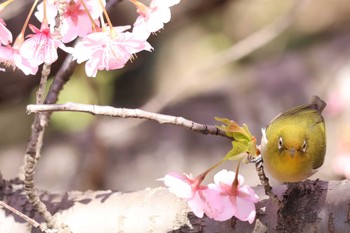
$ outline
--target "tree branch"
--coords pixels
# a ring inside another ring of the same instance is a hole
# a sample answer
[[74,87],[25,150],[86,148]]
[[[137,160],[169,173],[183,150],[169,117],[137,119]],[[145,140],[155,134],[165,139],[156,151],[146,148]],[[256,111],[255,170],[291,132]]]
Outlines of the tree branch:
[[[32,125],[32,130],[30,138],[27,147],[25,155],[24,174],[24,185],[29,202],[33,205],[33,207],[42,217],[45,223],[40,227],[45,230],[46,226],[51,229],[53,228],[58,229],[57,223],[51,214],[47,209],[46,205],[41,201],[36,189],[34,181],[34,175],[36,166],[41,155],[41,152],[45,130],[49,120],[49,115],[45,113],[39,113],[35,115],[34,121]],[[41,76],[40,84],[36,93],[36,104],[44,104],[44,95],[47,81],[51,72],[51,64],[44,63],[42,71]],[[64,9],[66,2],[63,0],[58,1],[58,13],[56,17],[55,34],[58,35],[58,39],[60,39],[60,33],[61,25],[63,17]],[[70,231],[63,224],[59,229],[64,229],[68,232]]]
[[[350,232],[350,206],[348,193],[350,193],[350,181],[307,181],[282,185],[274,187],[274,191],[284,203],[282,207],[278,205],[264,194],[264,189],[260,186],[254,187],[255,192],[259,195],[260,199],[257,205],[257,218],[253,224],[242,222],[234,218],[224,222],[215,221],[206,217],[199,219],[190,212],[186,202],[178,198],[164,188],[151,188],[131,193],[120,193],[112,191],[99,191],[55,193],[40,192],[40,197],[48,207],[49,211],[58,219],[67,224],[74,233],[119,232],[218,232],[258,232]],[[9,205],[38,222],[41,218],[30,209],[31,205],[27,203],[22,189],[16,189],[18,181],[5,181],[5,185],[0,191],[0,197]],[[0,209],[1,227],[2,232],[32,232],[27,222],[4,209]]]
[[[34,121],[32,125],[32,131],[27,147],[25,155],[24,176],[25,177],[24,182],[25,189],[30,203],[32,204],[35,210],[39,212],[41,216],[43,216],[44,220],[50,228],[54,227],[55,222],[51,214],[47,210],[46,206],[41,202],[35,188],[34,179],[35,168],[40,157],[41,150],[43,143],[43,139],[48,119],[44,113],[39,113],[35,115]],[[41,105],[44,101],[44,94],[47,81],[49,74],[51,70],[51,65],[44,63],[43,67],[40,84],[38,89],[36,93],[36,103]]]
[[46,112],[62,111],[81,112],[89,113],[93,115],[101,115],[124,118],[135,118],[151,120],[157,121],[161,124],[171,124],[184,127],[192,131],[199,133],[206,134],[217,135],[225,137],[232,139],[226,135],[225,131],[219,129],[215,126],[197,123],[187,119],[180,117],[173,116],[150,112],[145,111],[138,109],[115,108],[108,106],[89,105],[85,104],[71,103],[65,103],[67,104],[37,105],[27,105],[27,113],[29,114],[33,113]]

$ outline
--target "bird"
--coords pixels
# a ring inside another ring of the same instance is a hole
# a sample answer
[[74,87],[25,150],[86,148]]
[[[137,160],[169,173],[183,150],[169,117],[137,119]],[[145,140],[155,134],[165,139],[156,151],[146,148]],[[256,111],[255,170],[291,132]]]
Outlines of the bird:
[[319,96],[313,96],[311,103],[298,106],[278,115],[262,130],[261,153],[264,167],[267,171],[274,179],[280,182],[298,182],[308,178],[316,172],[323,164],[326,152],[326,127],[322,112],[327,105]]

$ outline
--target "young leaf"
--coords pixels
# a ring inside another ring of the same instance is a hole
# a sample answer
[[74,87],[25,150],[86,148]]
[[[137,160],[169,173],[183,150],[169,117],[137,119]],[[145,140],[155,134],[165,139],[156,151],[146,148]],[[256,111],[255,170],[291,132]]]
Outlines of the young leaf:
[[245,124],[243,124],[243,127],[239,126],[236,122],[225,118],[221,118],[215,117],[215,119],[223,124],[222,126],[218,126],[216,127],[224,131],[225,131],[226,135],[232,138],[233,139],[232,144],[232,149],[228,152],[224,158],[226,160],[234,160],[242,158],[250,154],[252,155],[256,153],[256,140],[249,130],[248,126]]

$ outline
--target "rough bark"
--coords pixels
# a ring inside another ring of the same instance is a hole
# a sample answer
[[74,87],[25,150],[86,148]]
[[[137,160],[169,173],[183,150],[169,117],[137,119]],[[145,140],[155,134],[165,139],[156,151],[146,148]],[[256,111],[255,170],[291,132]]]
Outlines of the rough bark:
[[[99,191],[77,192],[57,193],[39,192],[41,200],[47,204],[49,210],[58,220],[67,224],[74,233],[82,232],[86,233],[93,232],[132,232],[248,232],[350,232],[350,181],[307,181],[303,182],[287,184],[274,187],[274,191],[281,200],[281,203],[274,203],[265,195],[261,185],[253,188],[261,198],[257,206],[257,218],[253,224],[242,222],[234,218],[224,222],[214,221],[206,217],[199,219],[191,213],[185,201],[178,198],[163,188],[151,188],[131,193],[122,193],[111,191]],[[34,213],[24,193],[21,183],[17,180],[3,182],[0,186],[0,199],[30,217],[40,222],[40,216]],[[22,219],[6,210],[0,208],[0,232],[38,232],[34,230]]]

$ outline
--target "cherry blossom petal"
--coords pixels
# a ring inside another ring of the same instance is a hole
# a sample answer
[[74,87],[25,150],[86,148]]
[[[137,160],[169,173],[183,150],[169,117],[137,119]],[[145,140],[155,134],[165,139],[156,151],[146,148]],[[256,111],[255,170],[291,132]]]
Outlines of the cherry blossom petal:
[[232,186],[235,177],[235,173],[231,171],[223,170],[218,172],[214,177],[215,184],[209,184],[208,187],[217,191],[221,193],[222,197],[223,198],[217,201],[221,201],[225,207],[224,211],[214,216],[213,215],[213,219],[220,221],[224,221],[234,216],[243,221],[248,221],[250,224],[254,221],[256,213],[254,203],[258,203],[258,197],[255,193],[253,189],[246,185],[242,185],[244,181],[244,177],[238,174],[238,185],[233,191]]
[[132,32],[135,36],[135,38],[137,38],[141,40],[147,40],[151,34],[151,32],[150,31],[146,29],[146,25],[144,20],[143,17],[138,17],[135,22],[133,26]]
[[[86,62],[85,67],[86,75],[89,77],[96,77],[97,73],[97,71],[100,69],[101,65],[102,67],[101,71],[103,69],[103,65],[102,65],[101,64],[101,60],[95,59],[91,59]],[[93,55],[100,57],[104,56],[101,54],[104,52],[100,51],[98,51]]]
[[198,192],[195,192],[193,197],[189,199],[187,199],[187,202],[191,210],[197,217],[202,218],[204,215],[204,208],[205,206],[201,196]]
[[95,77],[97,73],[97,70],[112,70],[124,67],[127,62],[132,59],[134,54],[144,50],[151,51],[152,49],[149,43],[136,37],[130,32],[123,32],[131,27],[130,26],[123,26],[119,27],[113,27],[117,34],[113,39],[109,31],[95,32],[84,37],[74,48],[73,57],[79,63],[87,61],[85,66],[86,70],[86,74],[90,77]]
[[178,174],[174,172],[170,173],[169,173],[163,178],[159,179],[159,180],[164,182],[164,184],[168,187],[170,192],[174,193],[177,196],[181,198],[193,198],[193,195],[192,188],[189,182],[192,178],[191,175],[183,174]]
[[236,210],[235,217],[242,221],[247,221],[251,224],[255,219],[256,212],[254,202],[246,198],[241,198],[239,195],[236,200],[237,212]]
[[77,22],[73,22],[72,18],[67,18],[63,21],[61,29],[62,39],[61,39],[63,43],[67,43],[73,41],[78,36],[82,37],[86,35],[92,31],[92,25],[90,20],[87,14],[76,17],[78,18]]
[[38,66],[45,62],[46,63],[51,64],[58,59],[57,48],[63,43],[55,39],[54,39],[50,32],[49,28],[44,26],[41,30],[32,25],[28,25],[35,34],[30,34],[26,40],[22,43],[20,50],[20,54],[31,62],[32,66]]
[[137,1],[133,1],[137,7],[137,12],[139,13],[139,17],[135,20],[134,26],[139,25],[141,25],[150,33],[156,32],[164,27],[164,24],[169,22],[171,18],[171,12],[169,8],[170,7],[181,2],[178,0],[153,0],[150,4],[149,8]]
[[[208,217],[216,220],[217,216],[221,216],[223,213],[230,210],[230,206],[227,206],[228,202],[226,202],[227,197],[226,199],[225,197],[221,195],[220,190],[212,189],[208,184],[208,189],[206,189],[202,191],[203,199],[205,205],[203,207],[204,211]],[[230,215],[231,218],[234,215]]]
[[[58,2],[56,1],[47,1],[46,4],[46,16],[49,24],[53,26],[54,24],[55,26],[55,17],[57,16],[58,12]],[[41,22],[42,22],[44,15],[43,7],[44,5],[42,1],[37,7],[37,11],[34,14],[37,19]]]
[[203,186],[199,185],[199,180],[193,179],[191,175],[174,173],[175,172],[167,174],[164,178],[158,179],[165,182],[163,183],[168,187],[170,192],[174,193],[177,196],[186,200],[191,210],[197,217],[202,218],[205,213],[210,215],[213,212],[217,211],[216,208],[212,208],[207,204],[211,202],[211,200],[216,200],[219,193],[213,190],[209,190],[207,186]]
[[243,185],[239,187],[239,194],[238,196],[242,197],[243,199],[243,197],[250,200],[251,202],[256,203],[259,201],[259,197],[258,196],[252,188],[247,185]]
[[[92,31],[92,24],[90,19],[85,9],[79,0],[67,0],[67,2],[63,17],[61,29],[62,42],[67,43],[73,40],[78,36],[82,37],[86,35]],[[85,0],[86,7],[89,11],[89,13],[96,24],[99,25],[98,20],[102,12],[102,10],[99,1],[93,0]],[[58,12],[58,5],[57,1],[47,1],[47,14],[48,22],[52,28],[55,24],[55,18]],[[43,3],[38,5],[35,15],[41,23],[42,22],[43,16]],[[107,1],[103,0],[103,4],[105,5]]]
[[[231,186],[233,182],[235,177],[235,173],[232,171],[228,171],[225,169],[224,169],[220,171],[214,176],[214,183],[219,186],[220,186],[220,183],[224,183]],[[243,184],[244,182],[244,177],[242,175],[238,175],[238,178],[239,184]]]
[[6,27],[6,25],[4,21],[0,18],[0,44],[7,45],[12,42],[13,39],[12,34]]
[[17,68],[21,70],[22,70],[25,75],[30,75],[28,74],[34,75],[36,74],[38,70],[38,66],[32,66],[31,62],[25,58],[21,56],[18,50],[16,50],[9,46],[6,47],[0,46],[0,63],[6,64],[4,65],[7,66],[12,66],[13,68]]
[[[179,197],[186,199],[190,208],[195,215],[200,218],[204,216],[204,212],[209,218],[219,221],[226,221],[234,216],[243,221],[253,222],[255,218],[256,212],[254,203],[258,202],[258,198],[253,189],[246,185],[238,184],[238,187],[231,188],[235,177],[235,173],[231,171],[223,170],[214,175],[215,183],[204,186],[196,185],[199,181],[185,174],[170,173],[160,180],[164,181],[165,185],[169,187],[169,191],[175,194]],[[243,177],[240,177],[240,181],[243,183]]]

